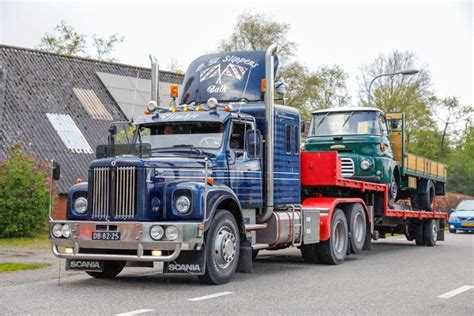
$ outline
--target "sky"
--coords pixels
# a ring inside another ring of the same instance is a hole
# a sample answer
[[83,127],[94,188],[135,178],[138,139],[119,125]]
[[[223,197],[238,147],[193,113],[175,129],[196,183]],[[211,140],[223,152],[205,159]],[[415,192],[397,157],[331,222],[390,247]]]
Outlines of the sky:
[[194,59],[200,55],[216,51],[219,42],[231,34],[238,16],[244,12],[264,13],[276,21],[286,23],[290,26],[289,39],[298,44],[296,58],[313,70],[322,65],[338,64],[349,74],[348,89],[354,103],[358,102],[358,96],[360,67],[370,62],[381,53],[387,53],[395,49],[413,51],[418,57],[420,62],[427,65],[431,71],[433,88],[439,98],[458,96],[462,105],[473,105],[473,1],[425,1],[421,0],[377,1],[298,1],[294,0],[228,1],[119,1],[34,1],[0,0],[0,43],[23,47],[35,47],[44,33],[49,32],[62,20],[66,21],[82,34],[103,36],[119,33],[125,37],[123,43],[119,44],[113,56],[123,63],[144,66],[149,66],[148,54],[152,53],[158,57],[163,70],[174,58],[183,69]]

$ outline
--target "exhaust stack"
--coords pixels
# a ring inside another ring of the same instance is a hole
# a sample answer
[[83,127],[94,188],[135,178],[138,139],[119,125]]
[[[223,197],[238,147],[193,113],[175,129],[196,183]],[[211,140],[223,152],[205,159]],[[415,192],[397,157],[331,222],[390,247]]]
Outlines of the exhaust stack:
[[157,58],[151,54],[148,56],[150,57],[151,65],[151,101],[155,101],[158,108],[160,106],[159,97],[159,64]]
[[265,53],[265,67],[266,87],[264,102],[265,102],[266,122],[266,139],[265,141],[266,151],[266,206],[264,212],[258,219],[259,222],[265,222],[269,219],[273,212],[274,206],[274,194],[273,190],[274,178],[274,152],[273,148],[274,136],[274,104],[273,106],[274,98],[274,57],[278,50],[278,46],[276,44],[272,44],[267,49]]

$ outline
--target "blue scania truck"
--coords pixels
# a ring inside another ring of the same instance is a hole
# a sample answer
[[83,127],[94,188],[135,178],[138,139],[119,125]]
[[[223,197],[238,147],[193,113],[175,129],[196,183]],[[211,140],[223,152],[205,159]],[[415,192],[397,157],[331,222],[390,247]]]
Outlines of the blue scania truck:
[[[371,239],[387,232],[402,232],[420,244],[433,246],[442,236],[444,218],[442,213],[387,209],[387,186],[342,178],[338,153],[301,153],[300,148],[300,113],[295,109],[284,105],[284,83],[275,88],[275,76],[278,68],[277,45],[272,45],[265,51],[229,52],[202,56],[193,61],[186,72],[180,101],[164,107],[158,99],[158,64],[152,59],[152,96],[145,116],[135,121],[129,129],[120,134],[113,125],[110,130],[109,143],[96,149],[97,159],[90,164],[87,182],[74,185],[68,194],[67,219],[50,221],[50,237],[54,256],[66,259],[66,268],[86,271],[89,275],[99,278],[113,278],[126,266],[159,267],[166,274],[196,274],[204,283],[219,284],[227,283],[235,272],[251,272],[253,259],[261,249],[275,250],[290,247],[299,247],[305,261],[338,264],[343,262],[347,254],[370,248]],[[118,142],[125,135],[134,134],[126,145]],[[176,89],[172,87],[172,96],[176,98]]]

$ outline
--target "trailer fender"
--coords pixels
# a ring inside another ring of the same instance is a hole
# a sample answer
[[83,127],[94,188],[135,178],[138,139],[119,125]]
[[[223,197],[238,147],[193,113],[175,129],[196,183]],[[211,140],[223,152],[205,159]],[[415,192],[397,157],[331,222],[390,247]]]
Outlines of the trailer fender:
[[302,204],[303,208],[309,208],[318,209],[320,212],[320,241],[327,241],[330,237],[331,231],[331,222],[332,216],[336,208],[342,208],[343,205],[347,204],[356,203],[360,203],[363,207],[366,214],[367,223],[370,227],[371,216],[368,212],[368,208],[363,200],[359,198],[339,198],[321,197],[316,198],[309,198],[304,200]]

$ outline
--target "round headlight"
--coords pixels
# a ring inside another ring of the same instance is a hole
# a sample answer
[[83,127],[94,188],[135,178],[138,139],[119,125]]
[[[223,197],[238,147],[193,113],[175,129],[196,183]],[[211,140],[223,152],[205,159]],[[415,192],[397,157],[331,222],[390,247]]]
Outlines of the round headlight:
[[62,236],[62,229],[63,225],[58,223],[56,224],[52,227],[52,235],[57,238],[63,237]]
[[61,232],[63,237],[68,238],[70,237],[71,231],[70,226],[67,224],[66,224],[62,226]]
[[362,160],[360,164],[361,169],[366,170],[368,170],[369,169],[371,165],[369,161],[365,160]]
[[189,211],[191,204],[190,199],[186,196],[180,196],[180,197],[176,199],[176,205],[175,205],[178,212],[183,214]]
[[74,209],[76,213],[80,214],[84,214],[87,210],[88,202],[87,203],[87,198],[83,197],[78,197],[74,202]]
[[168,240],[173,240],[177,239],[178,235],[178,228],[175,226],[168,226],[165,233]]
[[163,237],[164,233],[164,231],[162,227],[157,225],[156,226],[152,226],[150,230],[150,234],[151,238],[155,240],[159,240]]

